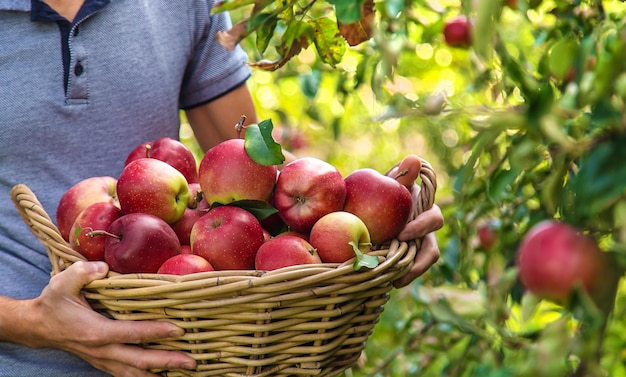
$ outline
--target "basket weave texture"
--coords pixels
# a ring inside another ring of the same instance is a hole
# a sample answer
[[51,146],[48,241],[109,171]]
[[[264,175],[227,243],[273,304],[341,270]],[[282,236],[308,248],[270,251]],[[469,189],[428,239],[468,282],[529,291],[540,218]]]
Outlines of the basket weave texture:
[[[153,370],[162,376],[334,376],[351,367],[358,359],[389,297],[393,281],[405,275],[411,267],[421,240],[406,242],[392,240],[371,253],[379,257],[380,264],[374,269],[353,270],[351,261],[341,264],[321,264],[290,267],[269,272],[259,271],[217,271],[180,276],[156,274],[118,274],[111,272],[106,278],[91,282],[82,291],[95,310],[108,317],[123,320],[167,320],[187,330],[183,336],[143,345],[148,348],[188,352],[198,363],[197,370]],[[53,275],[69,267],[72,263],[85,259],[69,247],[33,192],[26,185],[18,184],[12,190],[12,199],[23,219],[47,250],[52,266]],[[421,183],[412,190],[415,206],[412,218],[433,205],[436,188],[436,176],[430,164],[422,160]]]

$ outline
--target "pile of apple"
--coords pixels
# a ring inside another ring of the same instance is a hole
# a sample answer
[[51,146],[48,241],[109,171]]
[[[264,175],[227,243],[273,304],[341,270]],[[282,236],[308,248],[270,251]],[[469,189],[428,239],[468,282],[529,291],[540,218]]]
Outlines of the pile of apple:
[[226,141],[208,150],[198,165],[191,151],[179,141],[167,137],[137,146],[128,156],[119,177],[102,176],[87,178],[68,189],[59,202],[56,213],[56,220],[59,231],[72,248],[91,261],[106,261],[112,271],[120,273],[145,273],[182,274],[218,270],[272,270],[287,266],[312,263],[340,263],[355,258],[355,268],[376,266],[378,258],[367,254],[374,245],[380,245],[396,237],[406,224],[414,207],[410,190],[421,169],[421,160],[415,155],[408,155],[395,170],[399,172],[394,178],[368,168],[355,170],[344,178],[334,166],[320,159],[308,157],[297,159],[287,164],[279,171],[276,165],[265,165],[254,161],[246,151],[244,140],[239,138]]

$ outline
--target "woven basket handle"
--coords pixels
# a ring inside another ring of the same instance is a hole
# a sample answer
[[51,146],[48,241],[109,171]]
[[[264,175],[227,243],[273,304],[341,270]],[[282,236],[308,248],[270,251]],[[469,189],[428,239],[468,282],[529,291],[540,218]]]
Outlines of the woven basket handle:
[[81,254],[69,247],[69,244],[63,238],[60,232],[47,213],[35,195],[26,184],[16,184],[11,191],[11,198],[24,222],[28,225],[31,231],[46,248],[52,264],[52,273],[53,275],[69,267],[68,261],[72,263],[82,260],[86,260]]

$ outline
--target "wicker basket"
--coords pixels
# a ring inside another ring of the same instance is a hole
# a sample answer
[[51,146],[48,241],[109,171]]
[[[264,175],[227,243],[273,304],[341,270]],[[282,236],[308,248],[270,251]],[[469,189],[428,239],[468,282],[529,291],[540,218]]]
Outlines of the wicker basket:
[[[408,272],[419,247],[419,240],[404,243],[394,240],[372,252],[381,259],[377,268],[354,271],[351,263],[295,266],[270,272],[254,271],[219,271],[181,276],[150,274],[111,274],[106,278],[92,282],[84,288],[84,294],[95,310],[111,318],[126,320],[167,320],[185,329],[187,333],[180,337],[143,345],[148,348],[185,351],[198,361],[198,368],[193,371],[183,370],[153,371],[165,376],[334,376],[352,366],[358,359],[389,297],[392,282]],[[12,198],[20,214],[35,235],[46,247],[55,274],[84,258],[70,248],[31,190],[26,185],[16,185],[12,191]],[[429,163],[423,160],[420,190],[414,190],[415,216],[433,205],[437,179]]]

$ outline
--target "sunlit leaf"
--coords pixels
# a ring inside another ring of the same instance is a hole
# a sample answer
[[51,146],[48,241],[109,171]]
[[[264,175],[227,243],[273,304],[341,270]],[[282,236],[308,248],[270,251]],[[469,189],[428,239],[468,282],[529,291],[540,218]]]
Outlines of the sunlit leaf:
[[212,15],[213,14],[221,12],[234,10],[251,4],[255,3],[255,0],[226,0],[222,1],[217,1],[211,10]]
[[339,31],[335,22],[329,18],[324,17],[322,18],[318,18],[310,22],[314,31],[314,41],[318,54],[323,61],[333,67],[341,61],[346,49],[345,42],[339,34]]

